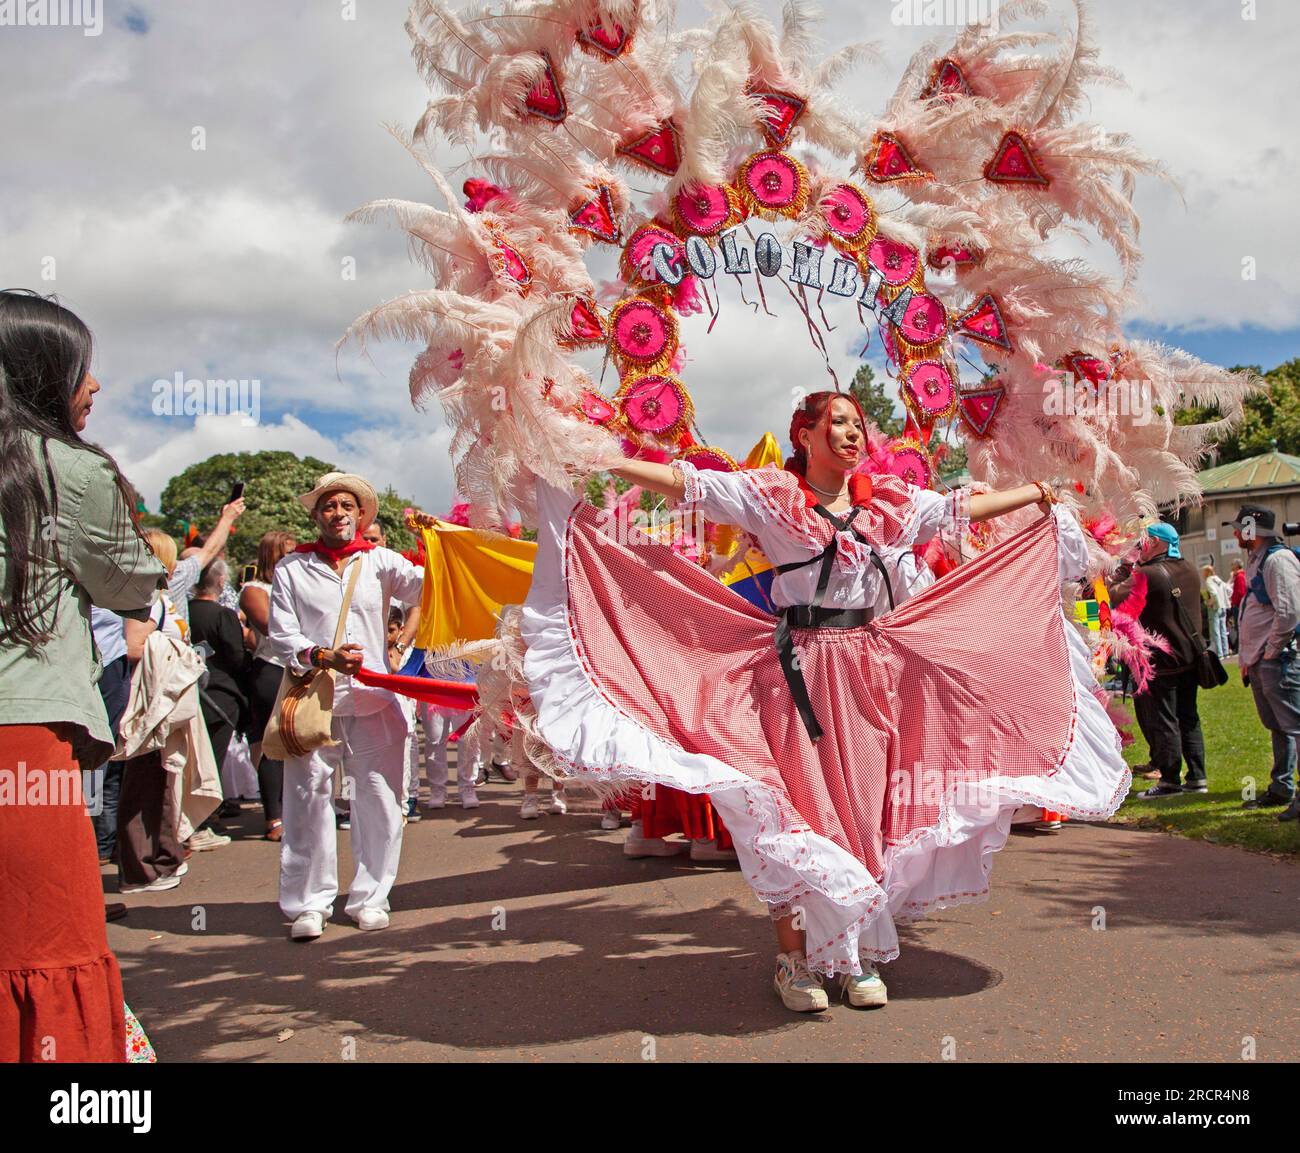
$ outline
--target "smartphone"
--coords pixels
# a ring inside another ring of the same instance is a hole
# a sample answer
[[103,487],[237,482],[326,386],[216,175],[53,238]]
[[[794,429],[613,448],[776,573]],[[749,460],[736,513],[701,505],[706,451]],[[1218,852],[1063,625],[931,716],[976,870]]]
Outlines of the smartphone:
[[241,584],[252,580],[256,577],[257,567],[256,563],[250,563],[245,565],[242,571]]
[[233,483],[230,496],[226,503],[231,503],[241,498],[243,495],[246,483],[240,480]]

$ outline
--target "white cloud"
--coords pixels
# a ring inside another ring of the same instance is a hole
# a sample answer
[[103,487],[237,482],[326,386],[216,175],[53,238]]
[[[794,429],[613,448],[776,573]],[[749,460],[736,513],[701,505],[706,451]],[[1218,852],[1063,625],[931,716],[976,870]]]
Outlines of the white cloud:
[[[146,426],[134,423],[121,439],[108,435],[101,441],[150,506],[155,508],[166,482],[193,463],[218,454],[275,450],[316,457],[362,475],[381,491],[390,486],[425,510],[442,513],[449,508],[452,488],[448,459],[449,431],[415,415],[404,427],[361,429],[337,438],[328,437],[290,414],[273,423],[249,425],[238,414],[198,417],[189,425],[173,418],[155,418]],[[153,433],[155,438],[141,437],[141,431]]]

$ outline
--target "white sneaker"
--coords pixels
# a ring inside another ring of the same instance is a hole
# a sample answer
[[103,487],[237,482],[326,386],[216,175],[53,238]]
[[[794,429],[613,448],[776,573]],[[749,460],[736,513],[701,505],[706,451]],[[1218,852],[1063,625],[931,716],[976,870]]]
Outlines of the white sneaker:
[[734,849],[724,849],[719,847],[715,841],[707,839],[699,839],[691,841],[690,852],[690,859],[695,862],[708,862],[731,861],[737,860],[737,855]]
[[524,820],[531,820],[540,818],[540,803],[538,793],[526,793],[521,804],[520,811],[520,817]]
[[857,1008],[866,1008],[881,1007],[887,1004],[887,989],[874,964],[864,962],[862,975],[841,974],[837,980],[843,996],[850,1006]]
[[816,1012],[828,1009],[829,1001],[826,991],[808,968],[805,956],[801,951],[777,954],[773,986],[786,1008],[796,1012]]
[[647,838],[642,835],[642,822],[636,821],[632,823],[628,837],[623,846],[624,856],[630,858],[655,857],[666,857],[678,855],[689,848],[688,843],[683,841],[673,842],[660,838]]
[[364,931],[380,930],[388,927],[390,923],[389,914],[382,909],[362,908],[356,919],[358,928]]
[[430,791],[430,797],[428,805],[429,809],[441,809],[445,808],[447,799],[446,786],[431,786]]
[[553,789],[551,795],[549,806],[549,813],[557,815],[563,815],[567,814],[567,801],[563,789]]
[[119,890],[122,894],[131,893],[156,892],[169,890],[178,887],[181,882],[181,877],[179,872],[170,875],[160,876],[150,883],[137,885],[121,886]]
[[290,937],[294,940],[310,940],[318,938],[323,934],[325,919],[321,912],[308,911],[300,914],[294,921],[290,931]]
[[210,829],[202,829],[193,833],[185,845],[195,851],[205,851],[231,844],[231,837],[215,833]]
[[602,812],[600,828],[603,830],[618,830],[621,826],[621,815],[619,811],[615,810],[606,810]]
[[188,872],[188,862],[182,862],[173,875],[176,877],[184,877]]
[[467,779],[459,784],[459,790],[460,802],[462,809],[473,809],[479,807],[480,803],[473,783]]

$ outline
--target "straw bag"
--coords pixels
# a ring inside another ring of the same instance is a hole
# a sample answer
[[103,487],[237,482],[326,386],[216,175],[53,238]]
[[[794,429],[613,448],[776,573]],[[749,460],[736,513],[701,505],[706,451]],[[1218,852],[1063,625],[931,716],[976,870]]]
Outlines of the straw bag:
[[[315,749],[336,744],[331,735],[335,680],[334,670],[314,668],[299,676],[286,667],[262,742],[264,755],[273,760],[307,756]],[[361,556],[352,562],[331,649],[337,649],[343,639],[348,611],[359,572]]]

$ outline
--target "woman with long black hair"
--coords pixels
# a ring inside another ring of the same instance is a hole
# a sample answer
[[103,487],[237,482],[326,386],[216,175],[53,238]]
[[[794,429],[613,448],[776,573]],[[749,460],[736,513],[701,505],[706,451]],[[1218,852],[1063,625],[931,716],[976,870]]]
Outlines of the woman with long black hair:
[[81,438],[99,385],[90,372],[93,342],[85,323],[52,299],[21,291],[0,291],[0,658],[0,770],[14,785],[0,808],[0,1061],[123,1061],[126,1055],[121,975],[108,947],[94,835],[85,811],[80,772],[104,763],[114,743],[97,685],[101,669],[91,635],[91,603],[130,617],[144,616],[164,575],[133,522],[133,495],[110,456]]

